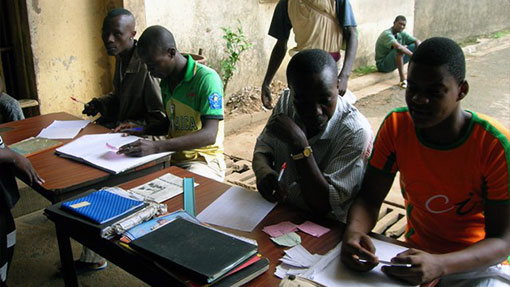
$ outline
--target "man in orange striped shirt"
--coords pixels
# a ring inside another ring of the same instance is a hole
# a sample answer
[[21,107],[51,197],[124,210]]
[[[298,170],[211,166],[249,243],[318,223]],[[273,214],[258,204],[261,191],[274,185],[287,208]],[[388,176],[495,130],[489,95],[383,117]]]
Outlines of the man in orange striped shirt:
[[[375,225],[380,205],[390,189],[396,172],[400,172],[400,182],[407,209],[407,222],[406,239],[414,247],[396,256],[392,261],[400,263],[412,264],[412,267],[382,267],[386,274],[414,284],[421,284],[440,278],[440,286],[508,286],[510,279],[509,268],[498,265],[510,255],[510,150],[509,131],[492,118],[461,108],[460,101],[468,94],[469,86],[465,78],[465,61],[462,49],[453,41],[446,38],[431,38],[420,45],[410,60],[406,98],[407,108],[394,109],[385,119],[378,132],[369,164],[360,193],[350,211],[343,240],[342,261],[354,270],[368,271],[379,263],[374,246],[367,234]],[[367,262],[357,260],[366,258]]]

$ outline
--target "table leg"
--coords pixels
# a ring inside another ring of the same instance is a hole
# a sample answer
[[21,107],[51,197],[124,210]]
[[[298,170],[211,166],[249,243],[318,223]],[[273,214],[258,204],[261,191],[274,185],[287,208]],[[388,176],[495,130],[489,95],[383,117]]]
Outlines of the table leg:
[[70,238],[67,232],[65,232],[65,229],[57,223],[55,223],[59,250],[61,263],[65,285],[67,287],[78,287],[78,283],[75,269],[73,256],[71,247]]

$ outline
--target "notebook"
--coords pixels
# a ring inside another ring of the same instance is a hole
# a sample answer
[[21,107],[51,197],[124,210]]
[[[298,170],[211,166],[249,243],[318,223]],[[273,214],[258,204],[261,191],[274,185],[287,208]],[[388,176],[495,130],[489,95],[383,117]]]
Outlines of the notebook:
[[134,249],[152,258],[164,267],[182,269],[189,272],[197,282],[205,282],[209,283],[213,282],[250,257],[257,253],[257,246],[211,229],[202,225],[196,224],[181,218],[175,220],[152,232],[131,242],[130,246]]
[[120,196],[104,190],[100,190],[89,194],[83,197],[62,203],[61,208],[70,211],[83,217],[97,224],[101,224],[119,217],[143,205],[143,202]]

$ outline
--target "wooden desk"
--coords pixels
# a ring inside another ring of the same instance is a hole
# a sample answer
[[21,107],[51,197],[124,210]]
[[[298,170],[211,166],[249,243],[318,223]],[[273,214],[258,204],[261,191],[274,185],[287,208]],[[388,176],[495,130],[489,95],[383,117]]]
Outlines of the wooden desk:
[[[112,174],[79,162],[57,156],[54,154],[55,148],[28,157],[32,164],[39,174],[46,182],[41,185],[36,183],[30,186],[53,203],[58,202],[92,188],[100,188],[104,186],[113,186],[153,172],[169,166],[168,158],[163,158],[156,161],[119,174]],[[36,136],[41,130],[49,125],[55,120],[78,120],[79,118],[63,112],[32,117],[24,120],[6,123],[0,125],[0,134],[7,145],[15,143],[30,137]],[[107,133],[112,131],[102,126],[91,123],[79,133],[77,137],[86,134],[90,134]],[[61,140],[64,144],[73,140],[71,138],[67,140]]]
[[[153,286],[178,286],[172,276],[162,270],[151,261],[144,258],[137,254],[126,249],[118,244],[118,240],[106,240],[101,238],[83,223],[79,223],[62,215],[62,211],[58,212],[59,204],[46,208],[45,214],[55,223],[61,260],[64,271],[65,286],[78,286],[77,279],[74,268],[73,260],[69,238],[72,238],[91,249],[138,278]],[[285,248],[275,245],[267,234],[261,232],[264,226],[277,223],[286,220],[299,224],[309,219],[283,206],[278,205],[251,233],[222,228],[223,230],[257,240],[259,247],[259,252],[270,260],[270,269],[249,283],[249,286],[277,286],[280,280],[273,275],[279,258],[283,257]],[[171,167],[134,180],[119,186],[128,189],[143,184],[168,172],[181,177],[194,177],[199,184],[195,191],[197,215],[231,186],[215,181],[191,173],[176,167]],[[331,249],[340,241],[344,226],[335,221],[312,219],[316,222],[332,230],[318,239],[301,232],[302,244],[312,253],[324,254]],[[167,201],[169,212],[183,208],[183,195],[181,194]]]

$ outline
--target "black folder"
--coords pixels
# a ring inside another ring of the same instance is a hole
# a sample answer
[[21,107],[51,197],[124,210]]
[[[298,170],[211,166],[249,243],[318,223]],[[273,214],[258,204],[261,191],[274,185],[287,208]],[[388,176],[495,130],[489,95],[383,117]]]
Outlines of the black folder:
[[134,249],[146,255],[165,267],[170,269],[174,268],[187,270],[199,281],[210,283],[216,280],[253,255],[257,253],[257,246],[214,230],[205,226],[190,222],[184,219],[179,218],[150,233],[131,242],[130,246]]

